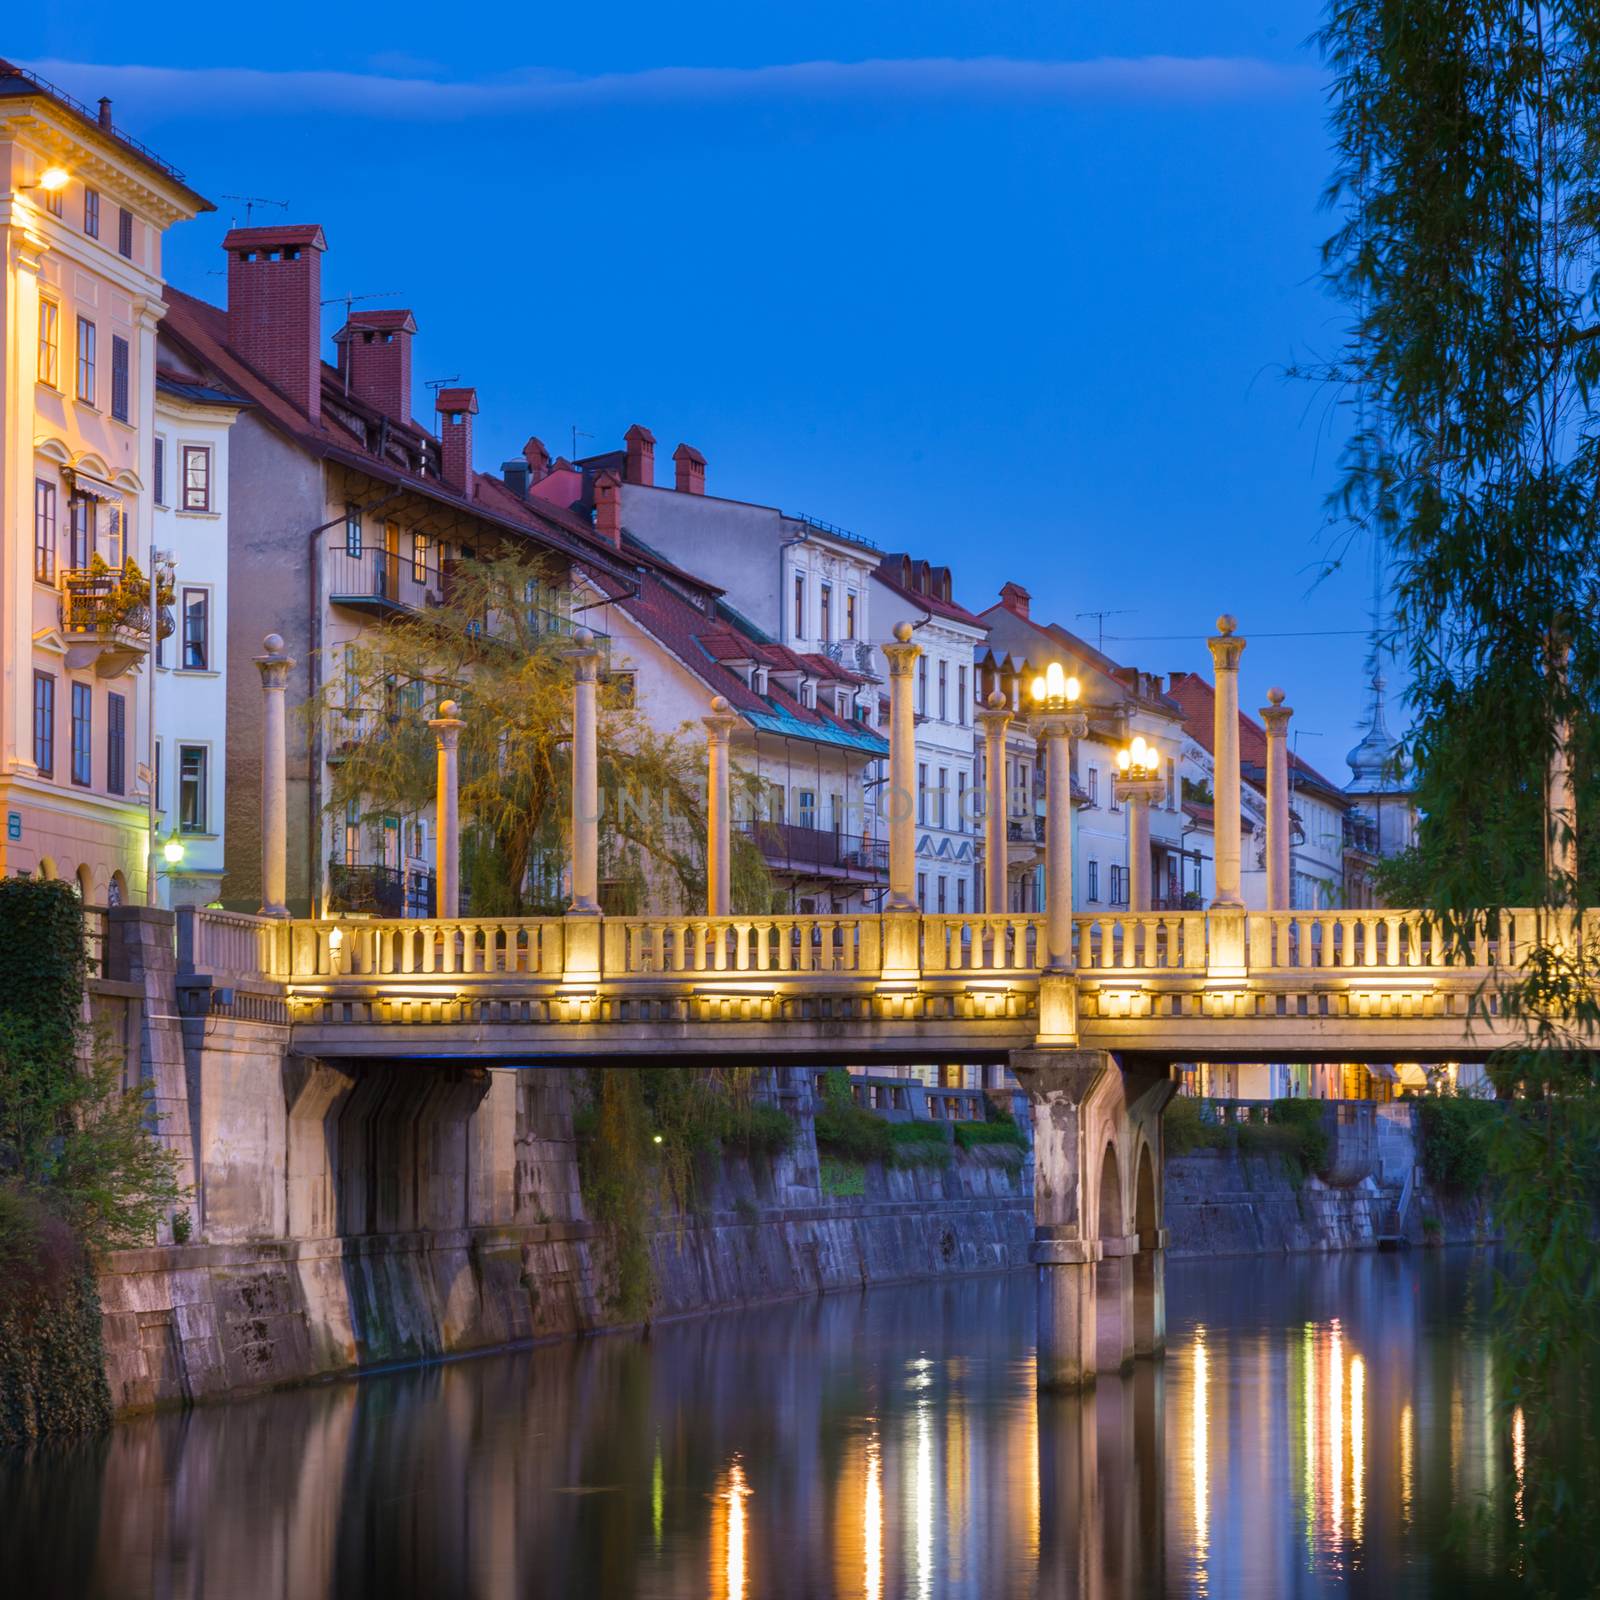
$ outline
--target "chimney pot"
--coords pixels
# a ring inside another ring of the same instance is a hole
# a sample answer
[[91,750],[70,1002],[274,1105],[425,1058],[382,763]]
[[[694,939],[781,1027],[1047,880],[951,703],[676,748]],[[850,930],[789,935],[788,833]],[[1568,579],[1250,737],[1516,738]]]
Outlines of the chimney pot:
[[529,482],[538,482],[550,472],[551,460],[548,450],[537,437],[529,437],[523,448],[523,458],[527,469]]
[[1029,618],[1030,592],[1016,582],[1007,582],[1000,591],[1001,605],[1023,619]]
[[441,448],[441,475],[446,485],[468,498],[473,497],[473,416],[479,411],[475,388],[455,387],[438,390],[436,402]]
[[351,393],[391,419],[411,427],[412,341],[417,326],[410,310],[353,312],[335,339],[339,355],[339,367]]
[[648,429],[637,423],[629,427],[625,434],[625,464],[624,481],[630,484],[649,486],[654,486],[654,459],[655,437]]
[[600,539],[619,550],[622,542],[621,509],[621,481],[614,470],[608,468],[602,470],[596,475],[593,488],[596,532]]
[[98,104],[98,124],[102,129],[111,130],[113,126],[112,115],[112,101],[110,97],[100,97]]
[[681,442],[674,452],[673,458],[675,466],[675,488],[677,492],[703,495],[705,491],[705,458],[696,448]]

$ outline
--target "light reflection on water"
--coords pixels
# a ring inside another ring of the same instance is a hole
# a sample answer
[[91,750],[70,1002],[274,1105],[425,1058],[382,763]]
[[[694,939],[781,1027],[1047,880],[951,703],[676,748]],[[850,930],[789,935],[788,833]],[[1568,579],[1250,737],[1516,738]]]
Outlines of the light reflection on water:
[[1083,1398],[1034,1394],[1032,1280],[1027,1273],[840,1297],[660,1327],[648,1341],[610,1338],[396,1374],[129,1423],[100,1445],[0,1464],[0,1560],[17,1593],[305,1600],[327,1595],[610,1596],[758,1600],[762,1597],[1317,1596],[1370,1587],[1392,1597],[1494,1593],[1491,1534],[1445,1551],[1451,1512],[1507,1481],[1520,1511],[1526,1429],[1495,1411],[1485,1326],[1487,1262],[1462,1253],[1174,1264],[1169,1270],[1169,1353]]

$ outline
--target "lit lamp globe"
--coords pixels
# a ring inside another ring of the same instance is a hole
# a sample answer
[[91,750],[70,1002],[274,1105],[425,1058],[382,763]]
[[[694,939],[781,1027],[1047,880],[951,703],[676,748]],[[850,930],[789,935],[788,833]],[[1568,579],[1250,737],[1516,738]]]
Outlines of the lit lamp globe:
[[1155,773],[1159,765],[1159,756],[1154,747],[1149,745],[1143,736],[1135,736],[1130,745],[1120,750],[1117,757],[1119,769],[1123,774],[1139,777],[1149,776]]
[[50,193],[55,193],[64,189],[70,180],[70,173],[64,168],[58,165],[50,165],[45,168],[33,183],[18,185],[24,189],[37,189]]
[[177,837],[170,837],[163,846],[163,856],[168,866],[176,866],[182,862],[186,853],[186,846]]
[[1081,687],[1076,677],[1069,677],[1059,662],[1051,662],[1044,673],[1034,678],[1031,685],[1031,696],[1038,705],[1053,708],[1075,704],[1081,695]]

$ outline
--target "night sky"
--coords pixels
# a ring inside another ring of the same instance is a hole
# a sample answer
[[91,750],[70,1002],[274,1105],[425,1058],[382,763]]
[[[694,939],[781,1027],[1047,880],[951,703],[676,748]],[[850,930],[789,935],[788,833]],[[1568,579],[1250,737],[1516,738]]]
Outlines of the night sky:
[[1324,522],[1344,414],[1332,395],[1283,369],[1333,351],[1343,315],[1319,281],[1318,247],[1331,222],[1318,205],[1329,167],[1315,6],[1242,0],[1100,6],[1006,0],[825,0],[798,7],[739,4],[425,7],[402,3],[345,19],[303,2],[204,13],[203,25],[150,27],[149,14],[97,0],[52,1],[11,17],[2,49],[85,99],[113,95],[117,121],[183,170],[219,211],[168,236],[168,278],[194,294],[222,299],[220,239],[250,194],[290,203],[255,214],[326,226],[325,292],[415,311],[419,415],[432,377],[479,387],[479,467],[493,467],[537,433],[556,454],[614,447],[633,420],[652,427],[663,463],[681,439],[705,452],[709,489],[806,513],[955,567],[959,599],[981,609],[1009,577],[1027,584],[1040,614],[1095,637],[1102,608],[1108,652],[1149,669],[1210,668],[1202,640],[1218,610],[1234,610],[1247,637],[1243,693],[1252,710],[1278,682],[1298,709],[1299,753],[1340,781],[1364,704],[1364,636],[1263,637],[1366,628],[1372,588],[1370,548],[1351,546],[1342,571],[1317,579],[1335,541]]

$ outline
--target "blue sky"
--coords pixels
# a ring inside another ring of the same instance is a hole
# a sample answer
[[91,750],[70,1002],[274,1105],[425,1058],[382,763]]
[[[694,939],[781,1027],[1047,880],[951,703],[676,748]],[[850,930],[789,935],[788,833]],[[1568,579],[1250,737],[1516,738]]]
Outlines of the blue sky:
[[168,276],[196,294],[221,299],[219,240],[247,194],[290,201],[288,217],[326,226],[325,294],[376,294],[417,314],[419,380],[456,376],[480,389],[479,465],[493,466],[536,433],[556,452],[610,448],[636,419],[653,428],[663,460],[682,439],[705,452],[711,491],[765,500],[953,565],[960,599],[982,607],[1009,577],[1027,584],[1039,613],[1095,634],[1077,612],[1106,609],[1107,650],[1151,670],[1208,667],[1203,637],[1222,608],[1241,617],[1247,706],[1280,682],[1299,711],[1300,753],[1338,779],[1363,706],[1361,636],[1266,638],[1365,627],[1371,582],[1366,555],[1318,583],[1339,419],[1326,394],[1283,376],[1286,363],[1333,347],[1340,316],[1317,279],[1327,152],[1314,5],[1158,0],[1112,7],[1006,0],[833,0],[796,7],[715,4],[427,8],[400,4],[346,20],[300,2],[157,32],[126,6],[57,0],[12,19],[4,49],[86,98],[112,94],[118,120],[174,161],[220,210],[170,236]]

